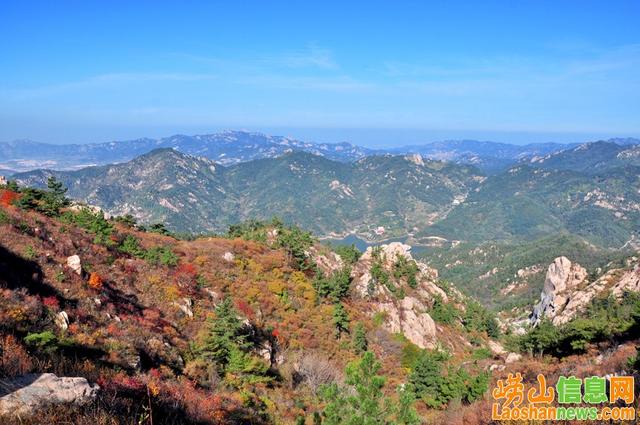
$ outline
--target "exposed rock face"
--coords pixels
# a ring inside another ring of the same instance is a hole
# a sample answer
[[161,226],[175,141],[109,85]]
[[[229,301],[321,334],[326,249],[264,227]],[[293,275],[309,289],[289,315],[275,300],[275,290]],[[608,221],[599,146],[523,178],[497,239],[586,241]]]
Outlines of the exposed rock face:
[[[640,264],[636,263],[632,268],[626,270],[614,269],[607,272],[595,281],[589,284],[582,284],[586,278],[586,272],[580,267],[576,265],[571,266],[563,287],[561,282],[558,290],[548,289],[549,271],[547,275],[547,281],[545,281],[545,287],[541,295],[541,302],[535,306],[530,322],[535,325],[544,317],[548,317],[556,325],[563,324],[569,321],[586,308],[589,303],[599,294],[604,291],[609,291],[614,297],[620,297],[626,292],[640,292]],[[553,279],[562,278],[555,270]],[[558,259],[549,268],[550,272],[559,259]],[[635,256],[632,261],[638,262]]]
[[192,310],[192,306],[193,304],[191,299],[189,298],[183,298],[178,302],[173,302],[173,306],[174,305],[180,309],[185,315],[186,316],[192,319],[194,315]]
[[415,298],[411,297],[406,297],[396,303],[392,302],[381,303],[377,305],[378,311],[386,313],[385,328],[392,333],[402,333],[409,340],[420,348],[434,348],[436,339],[436,327],[435,323],[428,313],[425,312],[426,307],[422,302]]
[[229,252],[225,252],[223,256],[222,257],[224,260],[231,263],[232,262],[235,260],[235,257],[233,253]]
[[[373,261],[373,249],[369,247],[352,269],[353,286],[358,295],[365,296],[370,295],[368,289],[372,277],[370,271]],[[398,256],[403,256],[409,260],[413,260],[411,253],[411,246],[398,242],[392,242],[392,243],[380,246],[380,256],[385,270],[392,270],[394,264]],[[428,293],[441,295],[446,300],[446,293],[432,282],[439,276],[437,270],[433,269],[422,263],[416,262],[419,272],[417,279],[419,283],[419,287]],[[384,290],[380,287],[375,290],[379,294]]]
[[[374,307],[377,312],[384,312],[386,316],[384,326],[389,332],[402,334],[413,343],[422,348],[434,348],[436,340],[436,325],[427,312],[431,301],[435,295],[439,295],[446,302],[448,298],[446,293],[433,282],[437,277],[437,271],[417,261],[418,273],[416,277],[417,285],[414,293],[398,300],[386,287],[380,285],[370,288],[371,277],[371,268],[374,261],[374,253],[372,248],[368,248],[353,268],[352,273],[354,291],[358,296],[375,298]],[[394,265],[398,257],[402,256],[412,261],[411,246],[396,242],[380,246],[379,258],[385,271],[392,273]]]
[[308,254],[314,261],[320,270],[326,274],[331,274],[337,271],[342,269],[344,266],[344,262],[340,256],[333,252],[320,253],[315,247],[312,247]]
[[95,397],[99,389],[98,385],[90,385],[85,378],[58,377],[52,373],[24,375],[16,378],[0,380],[0,390],[7,395],[0,397],[0,416],[5,415],[27,415],[34,412],[39,408],[47,404],[70,403],[86,403]]
[[80,257],[78,255],[74,255],[67,258],[67,266],[74,272],[79,275],[83,274],[82,273],[82,266]]
[[553,263],[548,268],[542,293],[540,302],[535,306],[531,318],[531,324],[536,325],[545,317],[553,321],[553,323],[561,323],[564,318],[563,312],[580,284],[585,281],[587,274],[586,270],[577,263],[573,263],[567,258],[563,256],[555,259]]
[[512,352],[508,354],[505,360],[505,363],[508,364],[517,362],[521,360],[523,356],[517,353]]
[[69,318],[66,312],[62,311],[55,315],[54,322],[62,331],[66,331],[68,327],[69,323]]
[[506,351],[503,346],[499,343],[495,341],[491,340],[488,341],[488,346],[491,351],[493,354],[498,356],[502,355],[506,353]]

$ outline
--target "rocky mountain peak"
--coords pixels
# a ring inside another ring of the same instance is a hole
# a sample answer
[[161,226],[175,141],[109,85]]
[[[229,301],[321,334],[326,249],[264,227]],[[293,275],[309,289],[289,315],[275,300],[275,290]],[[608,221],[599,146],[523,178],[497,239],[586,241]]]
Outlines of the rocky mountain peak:
[[615,268],[604,273],[597,279],[589,284],[586,280],[587,274],[585,269],[576,263],[572,263],[565,257],[557,257],[549,267],[546,277],[544,288],[541,294],[541,301],[535,306],[530,319],[531,324],[535,326],[545,317],[549,319],[556,325],[567,323],[586,308],[593,299],[600,294],[608,293],[617,298],[623,297],[626,292],[640,292],[640,264],[637,257],[628,258],[626,267],[621,269]]
[[[411,255],[411,246],[398,242],[394,242],[376,247],[369,247],[352,269],[353,287],[358,296],[372,299],[373,313],[382,313],[385,317],[384,328],[393,333],[402,333],[409,341],[422,348],[434,348],[437,338],[437,327],[433,319],[427,312],[435,297],[440,297],[444,302],[449,302],[448,296],[435,282],[439,273],[434,269],[421,262],[416,262]],[[408,287],[408,282],[403,281],[404,277],[398,278],[398,264],[415,264],[415,283],[413,288]],[[399,297],[396,290],[391,288],[397,288],[401,291],[406,293]],[[386,283],[379,282],[386,279],[390,280]]]
[[556,258],[549,266],[546,275],[540,302],[535,307],[531,319],[531,323],[536,325],[545,317],[555,322],[560,321],[561,314],[569,301],[572,293],[576,291],[578,287],[587,277],[587,271],[583,267],[576,263],[572,263],[567,257],[563,256]]

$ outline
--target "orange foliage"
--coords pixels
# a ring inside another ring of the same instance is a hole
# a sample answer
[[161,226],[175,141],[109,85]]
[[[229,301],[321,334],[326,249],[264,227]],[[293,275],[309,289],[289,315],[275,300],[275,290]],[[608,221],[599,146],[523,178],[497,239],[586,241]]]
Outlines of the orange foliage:
[[194,277],[197,275],[197,271],[193,264],[185,263],[187,264],[180,264],[178,267],[176,272],[179,274],[182,274]]
[[91,273],[88,284],[91,288],[96,289],[101,289],[103,285],[103,281],[101,276],[97,273],[93,272],[95,273]]
[[10,206],[19,196],[19,194],[10,190],[4,190],[0,191],[0,205],[6,206]]

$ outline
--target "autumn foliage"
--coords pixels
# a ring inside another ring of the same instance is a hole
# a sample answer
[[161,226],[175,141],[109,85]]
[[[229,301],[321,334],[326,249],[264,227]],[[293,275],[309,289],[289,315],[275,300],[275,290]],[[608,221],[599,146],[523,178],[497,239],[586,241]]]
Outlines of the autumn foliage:
[[101,276],[97,273],[93,272],[95,273],[91,273],[88,283],[89,286],[94,289],[101,289],[103,285],[103,281]]
[[0,190],[0,205],[5,206],[10,206],[14,201],[18,199],[19,195],[19,194],[10,190]]

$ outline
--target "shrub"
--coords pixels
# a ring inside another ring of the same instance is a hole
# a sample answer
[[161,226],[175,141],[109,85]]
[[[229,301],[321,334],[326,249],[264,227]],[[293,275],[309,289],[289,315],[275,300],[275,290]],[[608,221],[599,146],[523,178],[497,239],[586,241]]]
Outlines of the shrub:
[[394,264],[393,270],[395,279],[406,279],[407,284],[412,288],[417,288],[417,274],[419,271],[417,264],[414,260],[408,260],[404,255],[398,255]]
[[128,254],[135,257],[143,258],[145,254],[144,250],[142,249],[138,240],[135,236],[131,235],[127,235],[122,242],[118,248],[119,251],[123,253]]
[[2,375],[11,377],[21,375],[30,372],[32,369],[33,365],[30,357],[22,345],[16,339],[13,335],[5,335],[0,340],[0,372]]
[[173,252],[170,247],[154,247],[146,251],[144,255],[144,259],[150,263],[156,265],[161,264],[172,267],[176,266],[178,263],[178,258]]
[[59,300],[54,296],[48,296],[50,297],[45,297],[42,299],[43,305],[51,309],[56,310],[59,308]]
[[436,295],[434,299],[433,304],[429,313],[434,321],[444,324],[453,324],[458,317],[459,313],[455,306],[449,303],[445,303],[440,295]]
[[101,289],[103,285],[103,281],[101,276],[97,273],[93,272],[95,273],[91,273],[88,283],[89,286],[94,289]]
[[148,227],[148,231],[152,233],[157,233],[163,235],[172,235],[166,227],[164,223],[156,223],[154,224],[153,224]]
[[0,225],[4,224],[8,224],[12,221],[11,220],[9,216],[6,212],[1,209],[0,210]]
[[19,197],[18,193],[11,190],[0,190],[0,205],[4,207],[7,207],[14,204]]
[[55,351],[58,346],[58,339],[54,333],[50,331],[45,331],[38,333],[29,333],[24,339],[25,343],[40,350],[44,352],[48,352]]
[[362,254],[356,247],[353,243],[350,245],[342,245],[334,247],[333,251],[340,256],[345,263],[349,265],[352,265],[356,263]]
[[37,251],[30,245],[28,245],[25,249],[24,256],[26,259],[31,260],[35,259],[38,255]]
[[62,219],[67,222],[75,224],[87,230],[95,235],[94,242],[95,243],[109,246],[113,244],[111,237],[113,230],[113,226],[104,218],[104,214],[101,212],[94,212],[86,206],[76,213],[70,212],[63,214]]

